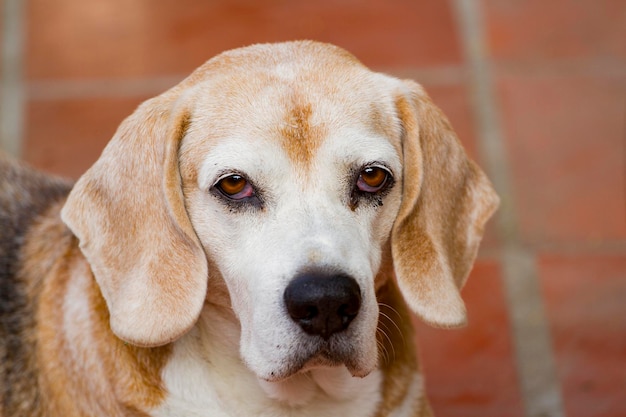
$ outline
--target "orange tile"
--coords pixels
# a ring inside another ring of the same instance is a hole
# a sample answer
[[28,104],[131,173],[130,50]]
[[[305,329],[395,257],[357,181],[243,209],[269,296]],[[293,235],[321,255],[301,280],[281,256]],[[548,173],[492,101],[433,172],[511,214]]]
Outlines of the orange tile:
[[626,213],[624,142],[624,116],[626,109],[622,90],[616,87],[622,80],[609,78],[540,76],[535,77],[510,77],[502,79],[499,85],[501,108],[516,193],[522,237],[530,243],[546,242],[550,243],[618,241],[626,238]]
[[353,1],[336,2],[332,0],[308,1],[289,1],[269,0],[261,2],[250,0],[200,2],[191,0],[135,1],[130,3],[122,0],[98,0],[86,2],[71,0],[60,0],[53,3],[42,0],[28,1],[28,75],[30,79],[125,77],[139,77],[169,74],[186,74],[210,57],[224,50],[253,43],[308,38],[336,43],[350,50],[368,65],[386,67],[401,67],[456,64],[461,61],[455,26],[448,3],[434,0],[411,2],[403,0],[357,2]]
[[95,162],[104,147],[108,142],[123,119],[130,114],[144,98],[138,99],[96,99],[29,102],[27,109],[27,118],[24,149],[24,160],[39,168],[55,174],[76,178]]
[[434,102],[444,113],[451,123],[464,147],[470,156],[475,160],[479,161],[479,157],[476,140],[475,128],[472,111],[467,89],[462,85],[436,85],[430,86],[424,83],[424,87]]
[[484,8],[487,15],[488,33],[492,54],[497,60],[518,62],[541,61],[574,61],[591,58],[601,59],[608,63],[625,62],[626,54],[626,3],[622,0],[596,0],[592,1],[560,0],[545,1],[541,0],[484,0]]
[[624,400],[626,391],[626,255],[607,255],[590,257],[578,256],[567,257],[557,256],[545,256],[538,261],[541,280],[555,348],[557,366],[562,385],[565,406],[568,417],[616,417],[626,415],[626,404]]
[[427,391],[436,415],[452,417],[491,417],[523,416],[521,398],[517,380],[508,314],[505,304],[500,269],[496,263],[488,262],[477,262],[463,291],[463,297],[468,308],[469,326],[460,330],[433,329],[423,324],[418,324],[418,339],[426,380]]

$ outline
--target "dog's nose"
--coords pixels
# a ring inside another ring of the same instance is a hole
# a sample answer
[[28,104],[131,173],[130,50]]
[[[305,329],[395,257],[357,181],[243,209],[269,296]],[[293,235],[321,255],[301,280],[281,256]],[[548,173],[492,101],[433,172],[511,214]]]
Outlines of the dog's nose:
[[335,333],[345,330],[357,315],[361,304],[361,298],[360,287],[352,277],[340,274],[317,273],[313,272],[300,275],[293,279],[284,292],[284,299],[287,310],[291,318],[307,333],[313,335],[318,335],[327,340]]

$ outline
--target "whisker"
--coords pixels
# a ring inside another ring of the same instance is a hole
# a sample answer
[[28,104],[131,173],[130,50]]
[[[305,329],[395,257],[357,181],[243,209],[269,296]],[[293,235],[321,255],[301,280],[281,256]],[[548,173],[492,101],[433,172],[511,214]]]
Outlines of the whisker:
[[389,363],[389,358],[387,350],[383,343],[378,340],[376,340],[376,342],[379,354],[379,360],[381,360],[385,363]]
[[396,357],[396,353],[391,339],[383,329],[376,329],[379,330],[381,332],[383,336],[387,339],[388,343],[391,348],[394,360]]
[[379,302],[379,307],[384,307],[390,310],[397,315],[397,317],[401,320],[402,320],[402,316],[401,315],[394,307],[390,305],[385,303]]
[[[390,322],[400,336],[401,339],[404,347],[406,347],[406,340],[403,333],[397,324],[389,316],[382,312],[379,313]],[[379,323],[387,328],[387,331],[391,329],[381,320],[380,319]]]

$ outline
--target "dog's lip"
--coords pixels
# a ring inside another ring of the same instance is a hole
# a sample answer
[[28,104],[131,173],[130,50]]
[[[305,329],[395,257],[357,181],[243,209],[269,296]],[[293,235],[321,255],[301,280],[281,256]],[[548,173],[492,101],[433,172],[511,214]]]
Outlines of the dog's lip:
[[339,353],[334,354],[328,350],[328,346],[325,346],[317,352],[311,355],[307,358],[301,358],[290,365],[280,372],[271,371],[269,375],[258,375],[259,378],[268,382],[280,382],[288,379],[296,375],[308,372],[315,369],[326,368],[335,368],[345,366],[352,376],[362,378],[367,376],[374,370],[375,366],[369,368],[363,367],[355,357],[351,356],[341,359],[337,356],[344,356]]
[[266,376],[259,376],[259,378],[265,381],[274,383],[284,381],[298,374],[303,374],[315,369],[326,368],[333,368],[346,365],[343,363],[335,362],[331,362],[320,356],[316,356],[307,361],[303,364],[299,366],[293,366],[284,371],[279,373],[273,372]]

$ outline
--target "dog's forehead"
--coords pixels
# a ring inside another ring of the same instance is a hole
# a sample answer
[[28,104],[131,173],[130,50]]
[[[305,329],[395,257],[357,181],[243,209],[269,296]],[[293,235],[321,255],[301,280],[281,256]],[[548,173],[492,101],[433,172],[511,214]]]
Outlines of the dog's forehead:
[[393,78],[372,72],[343,50],[323,45],[305,43],[303,48],[301,44],[253,49],[247,53],[237,51],[218,58],[204,69],[205,80],[196,87],[193,121],[202,126],[205,132],[216,138],[244,138],[248,140],[266,140],[277,141],[293,161],[301,165],[307,165],[325,140],[339,137],[333,133],[346,128],[356,129],[398,142],[401,130],[395,108]]

